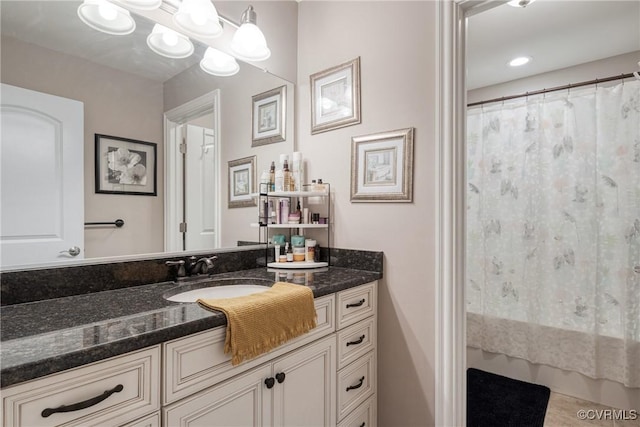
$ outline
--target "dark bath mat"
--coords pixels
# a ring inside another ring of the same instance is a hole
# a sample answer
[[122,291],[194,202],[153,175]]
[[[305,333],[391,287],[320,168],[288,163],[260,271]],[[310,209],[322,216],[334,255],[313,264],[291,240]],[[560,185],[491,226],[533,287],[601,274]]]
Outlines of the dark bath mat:
[[472,368],[468,368],[467,373],[467,427],[543,427],[545,415],[551,389],[543,386],[512,379]]

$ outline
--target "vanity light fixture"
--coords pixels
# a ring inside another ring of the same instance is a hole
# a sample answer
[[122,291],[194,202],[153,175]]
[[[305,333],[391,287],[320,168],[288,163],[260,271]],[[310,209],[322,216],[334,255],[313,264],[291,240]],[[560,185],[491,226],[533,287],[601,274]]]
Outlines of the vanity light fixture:
[[155,24],[151,33],[147,38],[147,43],[150,49],[160,55],[170,58],[176,58],[176,59],[189,57],[194,52],[194,48],[193,44],[189,38],[175,31],[160,24]]
[[223,31],[216,8],[210,0],[182,0],[178,9],[173,16],[173,21],[179,28],[192,35],[205,38],[212,38],[221,35]]
[[524,65],[530,62],[532,58],[530,57],[524,56],[520,56],[522,57],[517,57],[511,60],[508,64],[508,65],[512,67],[516,67]]
[[211,47],[208,47],[205,52],[204,56],[200,63],[201,69],[207,73],[212,75],[225,77],[235,75],[239,70],[239,66],[234,57]]
[[262,32],[256,25],[257,19],[253,6],[250,5],[243,13],[241,19],[241,25],[236,31],[232,39],[230,47],[231,51],[237,58],[248,61],[260,61],[265,60],[270,57],[271,52],[267,45],[266,40]]
[[136,23],[127,10],[106,0],[86,0],[77,8],[77,13],[79,17],[85,24],[94,29],[112,35],[126,35],[132,33],[136,27]]
[[160,7],[162,3],[162,0],[117,0],[120,2],[133,8],[141,10],[154,10]]
[[516,7],[524,8],[534,2],[536,0],[512,0],[507,3],[507,4],[511,6]]

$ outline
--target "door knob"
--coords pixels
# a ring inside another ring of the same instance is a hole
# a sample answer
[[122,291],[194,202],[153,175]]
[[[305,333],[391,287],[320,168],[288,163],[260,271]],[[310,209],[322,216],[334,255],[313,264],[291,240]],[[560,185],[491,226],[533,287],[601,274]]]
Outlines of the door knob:
[[67,250],[62,251],[58,252],[61,254],[66,253],[70,255],[70,256],[74,256],[74,257],[80,254],[81,250],[78,246],[73,246]]

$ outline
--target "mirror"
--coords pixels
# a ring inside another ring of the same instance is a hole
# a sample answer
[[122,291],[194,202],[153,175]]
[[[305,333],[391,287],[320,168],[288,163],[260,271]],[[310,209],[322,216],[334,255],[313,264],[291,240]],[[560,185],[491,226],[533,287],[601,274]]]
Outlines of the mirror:
[[[184,59],[168,59],[152,52],[145,42],[155,22],[170,21],[170,11],[176,2],[152,12],[145,12],[145,17],[132,13],[137,25],[135,32],[125,36],[112,36],[93,30],[79,20],[76,11],[81,1],[4,1],[0,3],[2,39],[1,83],[80,101],[84,104],[84,222],[111,222],[122,218],[126,224],[120,228],[112,226],[84,227],[83,258],[140,255],[185,249],[179,244],[168,245],[166,219],[167,189],[176,184],[165,179],[177,164],[165,165],[165,140],[172,136],[164,130],[168,123],[187,124],[214,129],[216,139],[199,147],[202,156],[211,154],[210,147],[216,146],[216,170],[207,172],[216,182],[206,195],[185,191],[185,198],[200,198],[216,218],[206,224],[215,224],[215,248],[226,248],[258,241],[258,229],[249,227],[257,218],[257,207],[228,208],[228,162],[255,156],[257,176],[282,154],[294,152],[294,84],[266,70],[278,70],[292,79],[295,74],[295,64],[297,4],[293,2],[260,2],[255,9],[258,15],[258,24],[264,33],[272,51],[272,57],[263,63],[250,64],[239,61],[240,71],[232,77],[215,77],[200,70],[199,63],[207,45],[191,38],[195,46],[194,54]],[[95,193],[95,133],[157,144],[157,196]],[[252,97],[282,86],[286,87],[284,125],[285,141],[252,147]],[[189,101],[214,93],[218,96],[218,110],[209,109],[165,122],[165,113],[178,110]],[[219,14],[237,22],[249,2],[215,2]],[[229,42],[233,25],[225,24],[225,34],[208,44]],[[78,260],[63,253],[55,263]]]

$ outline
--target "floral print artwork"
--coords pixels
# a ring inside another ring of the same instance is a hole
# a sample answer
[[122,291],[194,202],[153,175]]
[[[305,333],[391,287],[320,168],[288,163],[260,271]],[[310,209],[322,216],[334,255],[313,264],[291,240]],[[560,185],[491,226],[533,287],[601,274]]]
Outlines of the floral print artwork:
[[109,147],[107,155],[108,161],[108,182],[112,184],[146,185],[147,181],[146,160],[146,152],[130,150],[123,148]]
[[466,297],[468,317],[468,345],[566,369],[575,370],[596,378],[607,378],[640,388],[640,81],[627,81],[608,87],[590,87],[520,99],[469,109],[467,125],[467,246]]

